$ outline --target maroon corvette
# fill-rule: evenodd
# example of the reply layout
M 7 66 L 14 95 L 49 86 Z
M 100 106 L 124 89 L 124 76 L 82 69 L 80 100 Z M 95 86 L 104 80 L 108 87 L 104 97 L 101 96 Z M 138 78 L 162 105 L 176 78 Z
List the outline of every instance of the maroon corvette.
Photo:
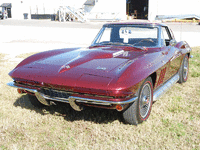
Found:
M 17 65 L 9 74 L 14 81 L 7 84 L 10 86 L 18 88 L 18 93 L 27 93 L 32 104 L 37 107 L 47 105 L 47 106 L 54 105 L 59 102 L 69 103 L 72 108 L 80 112 L 85 106 L 96 107 L 107 109 L 115 109 L 121 112 L 125 121 L 131 124 L 137 124 L 147 120 L 150 114 L 152 106 L 152 102 L 156 100 L 174 84 L 177 82 L 181 83 L 186 82 L 188 77 L 189 61 L 191 49 L 187 42 L 183 41 L 177 43 L 172 32 L 166 25 L 157 23 L 112 23 L 104 25 L 90 46 L 86 48 L 71 48 L 44 52 L 33 55 L 27 58 Z

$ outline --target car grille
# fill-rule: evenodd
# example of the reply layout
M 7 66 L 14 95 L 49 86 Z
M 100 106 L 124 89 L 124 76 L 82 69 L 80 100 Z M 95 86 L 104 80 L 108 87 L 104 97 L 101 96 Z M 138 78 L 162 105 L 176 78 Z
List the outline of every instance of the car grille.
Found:
M 63 91 L 53 90 L 55 89 L 49 89 L 43 88 L 43 90 L 42 88 L 40 92 L 47 96 L 52 97 L 56 97 L 63 98 L 67 99 L 71 94 Z
M 63 91 L 50 88 L 39 88 L 39 86 L 35 86 L 31 84 L 27 83 L 29 82 L 25 83 L 21 82 L 17 82 L 16 81 L 17 85 L 24 87 L 22 86 L 28 87 L 32 89 L 33 88 L 37 88 L 41 89 L 38 91 L 48 97 L 55 98 L 59 98 L 68 99 L 69 97 L 69 96 L 73 95 L 82 96 L 90 97 L 96 99 L 112 99 L 116 98 L 112 96 L 100 95 L 91 94 L 83 93 L 75 92 L 67 91 Z
M 82 96 L 80 95 L 85 96 L 93 98 L 96 98 L 94 99 L 98 98 L 109 99 L 114 99 L 114 97 L 108 96 L 95 95 L 83 93 L 71 92 L 62 91 L 48 88 L 42 88 L 40 91 L 40 93 L 44 94 L 45 96 L 53 98 L 57 98 L 68 99 L 69 97 L 69 96 L 73 95 Z

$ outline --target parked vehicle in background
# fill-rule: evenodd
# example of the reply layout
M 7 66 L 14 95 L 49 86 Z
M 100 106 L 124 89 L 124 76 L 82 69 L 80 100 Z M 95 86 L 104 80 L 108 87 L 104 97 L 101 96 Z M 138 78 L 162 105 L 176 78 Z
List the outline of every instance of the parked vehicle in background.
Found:
M 29 57 L 17 65 L 9 74 L 14 80 L 7 85 L 18 88 L 18 93 L 27 93 L 32 104 L 38 107 L 54 105 L 59 102 L 69 103 L 72 108 L 80 112 L 85 106 L 102 108 L 107 109 L 115 109 L 122 113 L 125 122 L 136 125 L 148 119 L 151 111 L 153 101 L 158 100 L 161 95 L 168 90 L 171 86 L 177 82 L 182 83 L 186 82 L 188 77 L 189 61 L 191 49 L 187 42 L 183 41 L 177 43 L 172 32 L 166 25 L 157 23 L 130 23 L 112 23 L 104 25 L 90 46 L 86 48 L 71 48 L 49 51 L 36 54 Z
M 3 19 L 3 14 L 0 10 L 0 19 Z

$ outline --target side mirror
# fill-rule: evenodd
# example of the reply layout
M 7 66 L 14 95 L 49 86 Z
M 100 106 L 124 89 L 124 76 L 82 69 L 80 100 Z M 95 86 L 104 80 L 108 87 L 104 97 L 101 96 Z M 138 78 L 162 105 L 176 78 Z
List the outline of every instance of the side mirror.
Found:
M 171 46 L 175 46 L 177 43 L 175 39 L 171 39 L 173 40 L 170 40 L 169 45 Z

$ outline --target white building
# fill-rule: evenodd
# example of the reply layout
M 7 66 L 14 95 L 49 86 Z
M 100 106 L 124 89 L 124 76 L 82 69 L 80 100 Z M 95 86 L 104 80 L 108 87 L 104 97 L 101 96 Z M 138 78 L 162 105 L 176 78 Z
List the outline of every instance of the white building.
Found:
M 153 20 L 160 16 L 179 15 L 186 15 L 191 14 L 200 15 L 200 9 L 198 8 L 200 5 L 200 0 L 194 0 L 190 1 L 186 0 L 131 0 L 50 0 L 0 0 L 0 7 L 1 5 L 0 11 L 4 11 L 6 9 L 8 13 L 8 18 L 20 19 L 24 19 L 24 14 L 27 14 L 29 19 L 41 17 L 46 18 L 50 17 L 51 14 L 56 14 L 60 6 L 64 7 L 69 6 L 75 10 L 80 10 L 84 12 L 86 19 L 113 19 L 126 20 L 128 15 L 133 17 L 133 18 Z

